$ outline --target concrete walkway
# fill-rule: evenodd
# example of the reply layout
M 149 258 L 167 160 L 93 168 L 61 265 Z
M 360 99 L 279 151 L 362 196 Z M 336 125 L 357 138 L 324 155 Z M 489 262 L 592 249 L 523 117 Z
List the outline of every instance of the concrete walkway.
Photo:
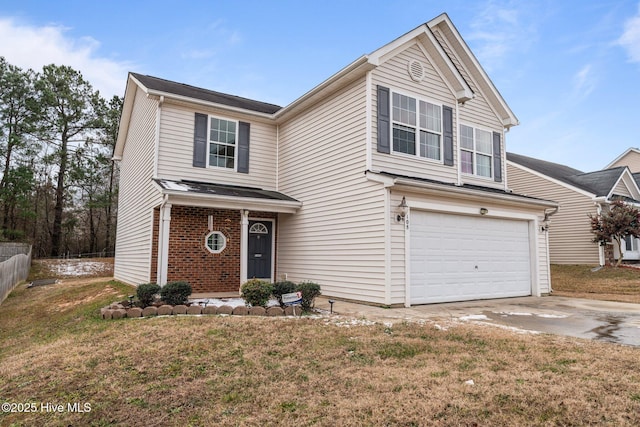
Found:
M 640 304 L 634 304 L 550 296 L 548 297 L 527 297 L 414 306 L 409 308 L 385 308 L 336 300 L 333 306 L 333 312 L 338 315 L 385 323 L 393 323 L 407 321 L 447 320 L 472 322 L 476 324 L 493 325 L 533 332 L 547 333 L 592 339 L 635 346 L 640 346 Z M 316 308 L 329 311 L 330 305 L 327 297 L 318 297 L 315 304 Z

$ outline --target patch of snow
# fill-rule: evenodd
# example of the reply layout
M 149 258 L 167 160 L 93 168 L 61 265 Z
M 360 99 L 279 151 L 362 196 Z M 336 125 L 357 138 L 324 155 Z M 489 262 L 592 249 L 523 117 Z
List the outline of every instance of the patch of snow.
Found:
M 568 315 L 564 315 L 546 314 L 538 314 L 535 316 L 543 318 L 557 319 L 570 317 Z
M 466 315 L 468 316 L 463 316 L 458 319 L 461 320 L 466 321 L 473 320 L 489 320 L 487 316 L 485 315 Z
M 494 312 L 494 313 L 507 316 L 532 316 L 532 313 L 524 312 Z
M 187 191 L 190 189 L 186 186 L 172 181 L 163 181 L 163 185 L 169 190 L 180 191 Z
M 50 263 L 46 266 L 57 276 L 82 276 L 94 274 L 105 270 L 105 263 L 94 261 L 87 261 L 80 259 L 70 259 L 68 260 L 61 260 L 54 263 Z
M 224 305 L 229 306 L 233 308 L 246 305 L 246 301 L 242 298 L 236 297 L 234 298 L 206 298 L 190 299 L 189 301 L 194 304 L 200 304 L 208 306 L 214 306 L 219 307 Z M 273 306 L 279 306 L 278 300 L 272 299 L 267 302 L 267 308 Z
M 363 326 L 371 326 L 376 324 L 376 322 L 364 319 L 349 319 L 351 320 L 338 321 L 334 322 L 335 326 L 342 327 Z

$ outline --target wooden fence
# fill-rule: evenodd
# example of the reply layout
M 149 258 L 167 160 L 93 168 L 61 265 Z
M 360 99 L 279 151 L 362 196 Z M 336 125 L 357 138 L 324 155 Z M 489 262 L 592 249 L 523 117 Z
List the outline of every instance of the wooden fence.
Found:
M 31 263 L 32 249 L 30 245 L 26 245 L 27 252 L 19 253 L 0 263 L 0 304 L 6 299 L 9 294 L 17 285 L 20 281 L 25 280 L 29 274 Z

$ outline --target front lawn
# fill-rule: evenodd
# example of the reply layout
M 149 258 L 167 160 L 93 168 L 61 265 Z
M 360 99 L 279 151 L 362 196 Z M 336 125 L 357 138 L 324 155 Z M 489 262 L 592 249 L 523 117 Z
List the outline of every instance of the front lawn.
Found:
M 640 417 L 640 348 L 546 335 L 519 334 L 494 327 L 441 322 L 395 324 L 391 327 L 358 319 L 331 317 L 297 319 L 293 318 L 190 316 L 108 320 L 99 319 L 99 308 L 134 292 L 129 286 L 106 279 L 68 279 L 59 284 L 30 288 L 20 285 L 0 307 L 0 401 L 15 404 L 8 409 L 35 408 L 35 412 L 0 412 L 0 425 L 186 426 L 233 425 L 245 426 L 502 425 L 639 425 Z
M 553 295 L 635 303 L 640 303 L 640 269 L 625 267 L 614 268 L 610 267 L 605 267 L 596 271 L 593 266 L 581 265 L 551 265 L 551 274 Z

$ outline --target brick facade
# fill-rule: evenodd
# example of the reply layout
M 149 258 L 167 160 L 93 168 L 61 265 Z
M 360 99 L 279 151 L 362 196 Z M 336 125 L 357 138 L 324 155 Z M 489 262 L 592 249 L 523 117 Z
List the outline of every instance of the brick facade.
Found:
M 238 292 L 240 284 L 240 262 L 241 216 L 239 210 L 224 210 L 173 205 L 171 212 L 167 281 L 187 281 L 192 287 L 193 293 L 216 292 Z M 220 231 L 226 237 L 226 247 L 220 254 L 211 253 L 205 246 L 205 237 L 209 234 L 208 221 L 209 214 L 213 216 L 213 231 Z M 151 261 L 152 281 L 157 281 L 157 256 L 159 221 L 159 209 L 154 209 L 154 225 L 152 257 Z M 278 214 L 266 213 L 255 213 L 255 217 L 266 218 L 276 218 Z M 272 254 L 275 260 L 276 254 Z

